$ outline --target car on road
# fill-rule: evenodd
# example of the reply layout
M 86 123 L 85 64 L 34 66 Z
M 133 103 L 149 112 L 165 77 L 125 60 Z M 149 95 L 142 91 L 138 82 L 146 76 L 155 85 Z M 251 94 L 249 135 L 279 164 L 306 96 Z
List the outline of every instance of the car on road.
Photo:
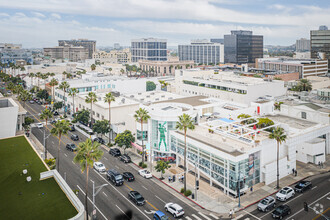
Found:
M 176 218 L 184 215 L 184 211 L 182 207 L 179 205 L 175 203 L 167 203 L 164 208 L 165 208 L 165 210 L 173 215 L 175 219 Z
M 66 149 L 72 151 L 73 152 L 78 150 L 76 149 L 78 149 L 76 145 L 72 143 L 68 143 L 66 146 Z
M 71 132 L 75 131 L 75 126 L 73 124 L 71 127 L 70 125 L 70 130 Z
M 131 182 L 135 180 L 135 178 L 133 174 L 129 172 L 124 172 L 123 174 L 123 178 L 129 182 Z
M 102 138 L 98 137 L 94 137 L 96 138 L 92 138 L 92 140 L 97 142 L 101 144 L 105 144 L 105 142 Z
M 9 94 L 11 94 L 11 91 L 9 90 L 6 92 Z
M 147 170 L 146 169 L 142 169 L 138 171 L 139 175 L 140 175 L 145 178 L 147 179 L 152 178 L 152 174 Z
M 295 194 L 294 190 L 290 187 L 285 187 L 281 189 L 276 195 L 276 199 L 281 201 L 285 201 L 289 199 L 295 195 Z
M 40 129 L 41 128 L 43 128 L 43 124 L 42 123 L 38 123 L 37 122 L 36 127 Z
M 145 200 L 144 198 L 139 192 L 135 191 L 130 191 L 128 194 L 129 199 L 133 201 L 136 205 L 143 205 L 145 204 Z
M 120 156 L 120 160 L 124 162 L 125 163 L 130 163 L 131 161 L 130 155 L 129 157 L 127 154 L 124 154 Z
M 119 149 L 117 148 L 112 148 L 109 150 L 109 154 L 111 154 L 111 155 L 116 157 L 121 156 L 121 153 Z
M 158 210 L 158 211 L 155 212 L 153 218 L 153 220 L 169 220 L 169 218 L 162 212 Z
M 37 104 L 42 105 L 42 102 L 38 100 L 39 101 L 36 101 Z
M 296 192 L 300 192 L 301 193 L 307 190 L 312 188 L 312 183 L 309 181 L 300 181 L 299 183 L 295 185 L 294 189 Z
M 107 173 L 107 177 L 109 181 L 111 181 L 114 185 L 118 186 L 119 185 L 123 185 L 124 182 L 123 177 L 117 170 L 113 169 L 109 169 Z
M 79 141 L 79 136 L 75 134 L 72 134 L 71 136 L 71 140 L 75 141 Z
M 290 215 L 291 214 L 291 210 L 289 206 L 287 205 L 281 205 L 277 207 L 272 213 L 272 217 L 276 219 L 283 219 L 286 215 Z
M 34 101 L 32 100 L 29 101 L 30 104 L 34 104 Z
M 93 167 L 95 170 L 101 173 L 106 172 L 106 169 L 103 163 L 99 162 L 94 162 Z
M 273 208 L 275 208 L 276 204 L 276 200 L 273 197 L 269 196 L 261 200 L 258 204 L 257 208 L 259 211 L 266 212 Z

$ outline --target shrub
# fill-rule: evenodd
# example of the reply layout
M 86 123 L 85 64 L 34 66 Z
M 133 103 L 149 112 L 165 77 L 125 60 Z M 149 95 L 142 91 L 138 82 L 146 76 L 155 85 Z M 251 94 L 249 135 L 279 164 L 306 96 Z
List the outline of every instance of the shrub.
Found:
M 139 166 L 143 168 L 147 168 L 147 164 L 145 163 L 139 162 Z
M 187 197 L 189 196 L 193 193 L 192 192 L 191 190 L 185 190 L 187 191 L 183 194 Z
M 181 188 L 180 192 L 183 193 L 184 193 L 184 188 Z
M 53 158 L 49 158 L 51 159 L 46 159 L 44 160 L 47 165 L 49 168 L 50 169 L 55 169 L 56 165 L 56 160 Z

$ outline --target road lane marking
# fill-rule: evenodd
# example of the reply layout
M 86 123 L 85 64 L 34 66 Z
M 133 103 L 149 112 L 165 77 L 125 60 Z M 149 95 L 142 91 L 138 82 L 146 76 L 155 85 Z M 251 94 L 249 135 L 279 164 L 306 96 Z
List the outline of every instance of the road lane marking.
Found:
M 108 196 L 104 193 L 106 192 L 102 192 L 107 198 Z
M 55 145 L 54 141 L 52 141 L 52 144 Z
M 123 210 L 119 208 L 120 207 L 116 205 L 117 208 L 126 216 L 128 216 L 126 214 Z
M 161 201 L 166 204 L 166 202 L 164 201 L 156 195 L 154 196 L 159 199 Z
M 146 200 L 146 204 L 147 202 L 151 207 L 157 211 L 159 210 L 156 208 L 156 207 Z
M 67 154 L 64 153 L 64 154 L 67 158 Z
M 76 165 L 73 161 L 71 162 L 75 165 Z
M 188 220 L 192 220 L 190 217 L 186 216 L 184 217 Z
M 125 186 L 132 191 L 134 191 L 132 188 L 125 183 L 124 184 Z
M 212 213 L 210 213 L 210 217 L 211 216 L 216 219 L 218 219 L 220 218 L 216 216 Z
M 249 215 L 250 215 L 255 218 L 259 220 L 261 220 L 261 218 L 263 217 L 259 218 L 251 213 L 246 211 L 247 210 L 242 210 Z M 269 213 L 268 212 L 268 214 L 269 214 Z
M 197 216 L 198 215 L 192 214 L 192 216 L 198 220 L 203 220 Z
M 203 214 L 204 213 L 198 212 L 199 214 L 200 215 L 206 219 L 208 220 L 212 220 L 212 219 Z
M 313 190 L 314 189 L 318 187 L 316 186 L 315 186 L 311 189 Z
M 104 158 L 105 160 L 109 160 L 105 157 Z
M 145 190 L 148 190 L 145 186 L 141 185 Z
M 317 219 L 326 213 L 327 212 L 330 210 L 330 208 L 327 209 L 325 211 L 321 212 L 321 214 L 319 214 L 311 220 L 315 220 Z M 321 214 L 323 214 L 321 215 Z
M 95 205 L 95 207 L 104 218 L 108 220 L 98 207 Z M 78 186 L 80 185 L 77 185 L 77 186 L 81 192 L 85 195 L 86 195 L 83 190 Z M 92 205 L 93 203 L 89 197 L 87 196 L 88 199 L 91 203 Z
M 120 168 L 116 165 L 114 166 L 118 169 Z

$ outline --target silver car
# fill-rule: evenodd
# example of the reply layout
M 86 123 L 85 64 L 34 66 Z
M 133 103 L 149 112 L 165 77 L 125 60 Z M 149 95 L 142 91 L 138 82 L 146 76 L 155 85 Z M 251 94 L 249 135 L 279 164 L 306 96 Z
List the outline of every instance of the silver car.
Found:
M 257 207 L 258 210 L 263 212 L 267 212 L 268 211 L 272 208 L 274 208 L 276 204 L 276 200 L 273 197 L 269 196 L 265 198 L 260 201 Z

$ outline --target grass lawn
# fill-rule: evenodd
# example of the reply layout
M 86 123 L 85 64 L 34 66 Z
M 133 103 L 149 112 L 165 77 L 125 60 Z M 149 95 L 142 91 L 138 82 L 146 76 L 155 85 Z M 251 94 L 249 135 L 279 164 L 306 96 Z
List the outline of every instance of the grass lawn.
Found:
M 76 210 L 57 183 L 53 177 L 45 180 L 39 181 L 41 172 L 47 171 L 47 169 L 25 138 L 24 136 L 0 140 L 0 219 L 69 219 L 77 214 Z M 32 177 L 31 183 L 26 181 L 27 175 Z M 29 172 L 25 175 L 21 172 L 25 169 Z

